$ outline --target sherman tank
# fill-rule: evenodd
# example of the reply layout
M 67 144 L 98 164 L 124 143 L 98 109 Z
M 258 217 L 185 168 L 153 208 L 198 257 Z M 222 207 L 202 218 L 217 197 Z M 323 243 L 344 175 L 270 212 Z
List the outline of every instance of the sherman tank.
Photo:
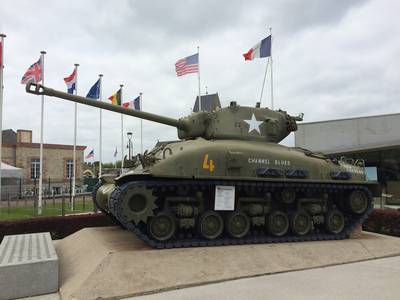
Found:
M 381 195 L 378 183 L 366 181 L 364 161 L 341 158 L 337 159 L 304 149 L 283 146 L 278 144 L 290 133 L 297 130 L 297 121 L 302 121 L 302 115 L 292 117 L 285 111 L 267 109 L 257 104 L 253 107 L 241 106 L 233 102 L 227 107 L 212 112 L 200 111 L 179 119 L 175 119 L 147 112 L 134 110 L 62 92 L 38 84 L 30 83 L 25 87 L 28 93 L 55 97 L 163 124 L 177 128 L 179 141 L 159 143 L 155 148 L 138 155 L 133 168 L 117 177 L 102 176 L 93 193 L 93 201 L 100 210 L 122 226 L 133 232 L 148 245 L 158 248 L 188 247 L 264 243 L 342 239 L 347 238 L 354 228 L 364 221 L 373 208 L 373 197 Z

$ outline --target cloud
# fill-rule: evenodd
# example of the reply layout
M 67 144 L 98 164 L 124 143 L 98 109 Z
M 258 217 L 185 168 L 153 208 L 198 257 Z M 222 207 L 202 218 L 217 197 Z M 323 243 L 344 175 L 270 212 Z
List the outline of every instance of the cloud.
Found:
M 189 114 L 197 93 L 197 80 L 195 74 L 176 78 L 174 70 L 175 60 L 200 50 L 202 90 L 207 86 L 210 92 L 218 92 L 223 106 L 234 100 L 243 105 L 253 105 L 259 98 L 266 60 L 245 62 L 241 55 L 273 29 L 274 81 L 274 96 L 276 105 L 292 114 L 304 112 L 306 121 L 329 119 L 396 112 L 400 86 L 398 82 L 400 66 L 398 59 L 400 52 L 399 30 L 397 12 L 400 6 L 397 1 L 319 1 L 315 0 L 297 1 L 184 1 L 48 1 L 33 2 L 5 0 L 0 7 L 0 32 L 6 33 L 3 128 L 25 128 L 34 130 L 34 140 L 39 141 L 40 115 L 40 98 L 26 94 L 19 81 L 26 68 L 38 59 L 40 50 L 46 50 L 45 65 L 45 83 L 52 88 L 66 90 L 62 78 L 71 73 L 75 62 L 80 63 L 78 92 L 84 96 L 100 73 L 104 74 L 104 101 L 124 83 L 123 97 L 129 101 L 142 92 L 144 110 L 176 118 Z M 73 143 L 73 103 L 45 97 L 45 141 L 52 143 Z M 79 105 L 78 118 L 78 143 L 98 152 L 99 128 L 99 109 Z M 104 111 L 103 118 L 104 159 L 111 162 L 116 145 L 120 148 L 120 115 Z M 144 121 L 144 148 L 151 148 L 157 140 L 177 139 L 176 128 Z M 136 151 L 140 148 L 139 119 L 124 117 L 125 131 L 133 131 Z M 262 105 L 269 105 L 270 85 L 269 75 Z

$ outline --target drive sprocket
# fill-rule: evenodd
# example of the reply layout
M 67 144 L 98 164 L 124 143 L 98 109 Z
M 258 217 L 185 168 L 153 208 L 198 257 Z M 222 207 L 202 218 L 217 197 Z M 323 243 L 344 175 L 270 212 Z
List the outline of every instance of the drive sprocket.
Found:
M 121 221 L 121 223 L 133 222 L 136 226 L 141 222 L 146 223 L 149 217 L 154 216 L 154 211 L 157 207 L 156 202 L 156 197 L 152 194 L 152 190 L 148 188 L 144 185 L 138 185 L 132 182 L 128 182 L 116 188 L 113 193 L 112 198 L 114 199 L 112 207 L 112 212 L 117 219 Z

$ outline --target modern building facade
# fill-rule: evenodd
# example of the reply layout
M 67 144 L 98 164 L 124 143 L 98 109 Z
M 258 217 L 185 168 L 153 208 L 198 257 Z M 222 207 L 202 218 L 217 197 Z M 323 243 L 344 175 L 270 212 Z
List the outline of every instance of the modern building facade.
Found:
M 17 130 L 17 132 L 10 130 L 3 130 L 2 161 L 7 164 L 24 170 L 21 184 L 23 188 L 23 193 L 32 193 L 38 187 L 38 183 L 40 166 L 40 143 L 32 143 L 32 131 L 28 130 Z M 70 181 L 72 177 L 73 165 L 73 146 L 61 144 L 43 144 L 43 181 L 45 192 L 50 193 L 52 192 L 59 193 L 69 188 Z M 87 146 L 76 146 L 76 187 L 81 187 L 83 183 L 83 174 L 84 152 Z
M 386 193 L 391 195 L 395 198 L 400 199 L 400 114 L 389 114 L 383 115 L 325 121 L 299 124 L 297 133 L 295 131 L 295 146 L 310 149 L 310 150 L 338 157 L 343 156 L 349 157 L 355 159 L 364 159 L 366 166 L 371 169 L 376 168 L 377 178 Z

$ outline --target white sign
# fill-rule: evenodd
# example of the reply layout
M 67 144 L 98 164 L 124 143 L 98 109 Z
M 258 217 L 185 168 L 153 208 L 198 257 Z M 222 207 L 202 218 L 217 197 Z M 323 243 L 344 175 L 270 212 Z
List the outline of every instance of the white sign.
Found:
M 233 186 L 216 186 L 215 191 L 215 210 L 224 210 L 233 211 L 235 208 L 235 187 Z

